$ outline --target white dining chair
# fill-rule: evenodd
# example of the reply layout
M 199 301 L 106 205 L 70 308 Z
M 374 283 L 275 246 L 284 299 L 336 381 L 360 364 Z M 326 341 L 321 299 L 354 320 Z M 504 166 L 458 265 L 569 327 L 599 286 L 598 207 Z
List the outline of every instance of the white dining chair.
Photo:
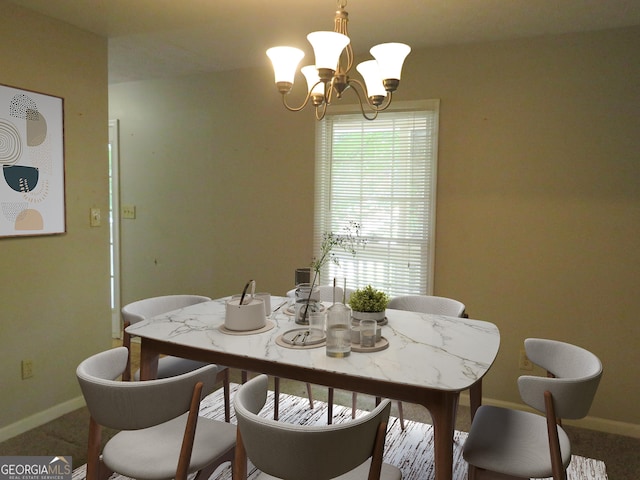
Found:
M 330 285 L 323 285 L 318 286 L 321 302 L 334 302 L 343 303 L 347 304 L 351 295 L 355 290 L 352 288 L 347 287 L 343 289 L 342 287 Z M 328 423 L 331 424 L 333 419 L 333 409 L 334 389 L 330 386 L 328 389 L 328 400 L 327 398 L 328 409 L 327 413 L 328 417 Z M 307 392 L 311 408 L 313 409 L 312 389 L 310 384 L 307 382 Z M 287 292 L 287 297 L 293 299 L 295 302 L 295 289 L 292 289 Z M 279 394 L 279 381 L 275 387 L 276 394 Z M 278 406 L 278 395 L 276 395 L 275 405 Z
M 77 366 L 76 374 L 90 414 L 86 480 L 104 480 L 114 472 L 132 478 L 151 480 L 171 479 L 186 480 L 188 474 L 199 472 L 196 479 L 207 479 L 220 464 L 233 461 L 237 430 L 235 425 L 198 416 L 201 398 L 211 392 L 215 385 L 216 365 L 208 365 L 184 374 L 167 378 L 140 382 L 118 381 L 126 367 L 128 356 L 127 347 L 119 347 L 93 355 Z M 103 427 L 119 431 L 101 447 L 101 432 Z
M 386 400 L 370 413 L 355 420 L 332 425 L 308 426 L 289 424 L 272 420 L 259 415 L 266 401 L 268 384 L 266 375 L 260 375 L 241 386 L 234 398 L 234 407 L 238 424 L 238 452 L 245 450 L 247 458 L 261 471 L 256 478 L 268 478 L 318 480 L 339 479 L 369 479 L 400 480 L 403 476 L 398 468 L 383 462 L 384 447 L 391 402 Z
M 152 317 L 175 310 L 211 300 L 209 297 L 199 295 L 179 294 L 153 297 L 140 300 L 125 305 L 121 310 L 123 322 L 123 346 L 131 353 L 131 334 L 126 331 L 127 327 Z M 170 356 L 163 356 L 158 361 L 157 378 L 167 378 L 188 372 L 210 364 L 189 359 Z M 230 399 L 229 372 L 227 366 L 216 365 L 213 373 L 219 381 L 223 383 L 225 404 L 225 420 L 230 421 Z M 122 380 L 128 380 L 132 379 L 130 353 L 129 354 L 126 367 Z M 139 380 L 139 370 L 132 375 L 135 380 Z
M 353 288 L 346 287 L 346 290 L 338 286 L 335 287 L 335 298 L 334 295 L 334 287 L 331 285 L 321 285 L 317 287 L 319 291 L 320 297 L 320 302 L 334 302 L 332 301 L 343 303 L 343 293 L 347 292 L 344 296 L 344 303 L 347 305 L 351 294 L 355 291 Z M 295 299 L 295 289 L 292 289 L 287 292 L 286 296 L 291 299 Z
M 512 478 L 544 478 L 551 477 L 555 480 L 566 480 L 566 469 L 571 459 L 571 444 L 567 434 L 560 424 L 560 419 L 579 419 L 587 416 L 602 375 L 602 364 L 596 355 L 580 347 L 555 340 L 529 338 L 524 341 L 526 354 L 533 363 L 548 371 L 547 376 L 522 375 L 518 379 L 518 386 L 521 398 L 526 404 L 544 415 L 520 410 L 491 406 L 481 406 L 476 413 L 463 449 L 463 457 L 469 464 L 469 480 L 479 479 L 479 474 L 488 474 L 508 475 Z
M 426 295 L 405 295 L 392 298 L 388 303 L 387 308 L 392 309 L 439 315 L 458 317 L 462 317 L 465 312 L 465 305 L 461 302 L 457 300 L 445 297 Z M 404 430 L 405 426 L 403 413 L 402 402 L 398 401 L 397 405 L 398 409 L 398 416 L 400 421 L 401 429 Z M 353 391 L 352 398 L 352 419 L 356 416 L 357 393 Z M 381 398 L 375 398 L 378 404 Z

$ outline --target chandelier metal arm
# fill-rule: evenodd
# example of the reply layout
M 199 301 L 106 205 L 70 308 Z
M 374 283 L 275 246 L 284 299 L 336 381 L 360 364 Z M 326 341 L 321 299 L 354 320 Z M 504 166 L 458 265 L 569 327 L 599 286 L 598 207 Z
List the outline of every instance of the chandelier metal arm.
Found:
M 376 119 L 378 114 L 378 109 L 367 100 L 363 101 L 362 95 L 357 87 L 356 89 L 354 85 L 351 90 L 355 92 L 358 99 L 361 112 L 365 119 L 372 121 Z M 363 92 L 367 92 L 363 84 L 355 79 L 349 79 L 349 85 L 354 84 L 359 85 Z M 365 104 L 373 111 L 373 116 L 369 117 L 365 111 L 364 104 Z
M 315 108 L 315 117 L 317 121 L 322 120 L 325 116 L 327 108 L 327 103 L 325 102 Z
M 282 100 L 283 104 L 287 110 L 294 112 L 296 112 L 300 111 L 305 108 L 308 103 L 310 98 L 311 98 L 311 92 L 308 92 L 302 104 L 298 107 L 293 107 L 287 104 L 286 97 L 287 93 L 282 93 Z

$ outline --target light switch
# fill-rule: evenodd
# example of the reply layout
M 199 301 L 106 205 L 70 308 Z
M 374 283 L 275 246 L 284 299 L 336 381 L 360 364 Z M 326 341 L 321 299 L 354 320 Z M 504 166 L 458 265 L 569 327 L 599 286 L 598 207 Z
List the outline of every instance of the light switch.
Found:
M 101 212 L 99 208 L 91 208 L 90 211 L 90 226 L 92 227 L 96 227 L 101 226 Z

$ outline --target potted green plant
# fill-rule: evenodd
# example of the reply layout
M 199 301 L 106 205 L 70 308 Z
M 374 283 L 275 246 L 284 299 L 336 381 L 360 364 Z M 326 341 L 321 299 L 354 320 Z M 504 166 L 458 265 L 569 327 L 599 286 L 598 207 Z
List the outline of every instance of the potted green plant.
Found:
M 352 317 L 354 321 L 359 321 L 363 319 L 374 319 L 381 323 L 386 317 L 386 308 L 389 301 L 389 297 L 385 292 L 376 289 L 369 284 L 365 287 L 357 290 L 350 295 L 349 304 L 352 310 Z

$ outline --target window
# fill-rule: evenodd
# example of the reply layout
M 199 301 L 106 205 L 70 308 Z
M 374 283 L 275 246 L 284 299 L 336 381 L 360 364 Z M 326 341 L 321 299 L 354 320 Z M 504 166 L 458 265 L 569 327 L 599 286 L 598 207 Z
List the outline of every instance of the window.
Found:
M 433 272 L 438 116 L 439 101 L 433 100 L 405 110 L 380 113 L 375 121 L 365 120 L 360 113 L 332 114 L 317 124 L 316 139 L 316 173 L 314 235 L 314 252 L 318 252 L 325 232 L 341 233 L 351 220 L 361 224 L 361 234 L 367 241 L 366 246 L 358 250 L 355 257 L 337 248 L 333 251 L 339 259 L 339 267 L 329 261 L 320 275 L 325 284 L 335 277 L 345 278 L 348 287 L 357 288 L 370 284 L 392 296 L 404 294 L 431 294 L 433 290 Z

